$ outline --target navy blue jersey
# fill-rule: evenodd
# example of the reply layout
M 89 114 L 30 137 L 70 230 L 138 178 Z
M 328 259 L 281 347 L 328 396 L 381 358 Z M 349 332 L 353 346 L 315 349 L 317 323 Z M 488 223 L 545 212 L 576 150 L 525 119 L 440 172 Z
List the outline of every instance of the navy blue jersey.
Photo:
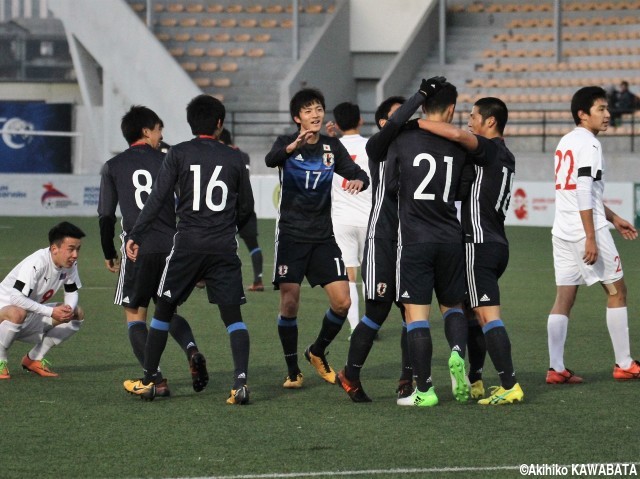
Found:
M 405 245 L 421 243 L 462 243 L 463 238 L 461 225 L 457 218 L 457 213 L 454 201 L 467 154 L 458 144 L 419 129 L 404 130 L 391 145 L 387 157 L 398 162 L 399 170 L 399 208 L 400 230 L 399 245 Z
M 162 207 L 176 188 L 179 196 L 177 208 L 178 221 L 175 248 L 196 253 L 215 254 L 237 253 L 237 242 L 235 237 L 238 227 L 244 225 L 253 211 L 254 201 L 248 173 L 239 151 L 231 148 L 210 137 L 199 137 L 173 146 L 169 151 L 158 175 L 155 186 L 129 237 L 139 244 L 154 240 L 148 233 Z
M 494 242 L 508 244 L 504 227 L 504 223 L 510 200 L 513 181 L 515 174 L 515 157 L 505 145 L 503 138 L 488 139 L 478 135 L 478 148 L 469 155 L 475 166 L 475 177 L 471 185 L 469 193 L 462 203 L 462 213 L 461 217 L 466 241 L 474 243 Z
M 98 208 L 101 242 L 105 259 L 112 259 L 117 256 L 113 241 L 115 232 L 116 210 L 119 203 L 122 219 L 122 225 L 124 241 L 134 225 L 152 190 L 153 185 L 166 155 L 146 144 L 133 146 L 106 162 L 101 171 L 101 182 Z M 175 203 L 172 196 L 160 208 L 157 219 L 151 227 L 154 241 L 144 245 L 140 253 L 168 253 L 172 248 L 176 225 Z
M 291 153 L 286 153 L 286 147 L 298 137 L 298 132 L 290 135 L 279 136 L 264 159 L 268 167 L 278 167 L 280 183 L 280 200 L 278 218 L 276 228 L 277 236 L 284 235 L 303 242 L 321 242 L 333 236 L 333 230 L 331 218 L 331 191 L 334 172 L 349 180 L 362 180 L 366 189 L 369 184 L 369 177 L 351 158 L 347 150 L 337 138 L 321 135 L 317 143 L 305 145 Z
M 397 200 L 398 182 L 398 168 L 395 160 L 387 160 L 387 153 L 390 145 L 405 124 L 415 112 L 424 100 L 424 95 L 416 93 L 398 108 L 385 124 L 383 128 L 367 140 L 366 150 L 369 157 L 369 168 L 371 176 L 371 186 L 373 190 L 372 208 L 368 225 L 367 238 L 376 238 L 397 240 L 398 230 L 398 204 Z

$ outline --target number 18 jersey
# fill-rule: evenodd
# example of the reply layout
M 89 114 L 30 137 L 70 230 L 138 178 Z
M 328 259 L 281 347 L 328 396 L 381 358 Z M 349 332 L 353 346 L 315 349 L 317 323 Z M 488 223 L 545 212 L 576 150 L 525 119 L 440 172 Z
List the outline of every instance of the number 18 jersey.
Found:
M 578 241 L 585 237 L 585 233 L 580 216 L 576 193 L 578 177 L 583 176 L 591 176 L 593 180 L 591 191 L 594 226 L 595 230 L 608 226 L 605 214 L 603 199 L 604 188 L 602 147 L 599 141 L 593 133 L 582 127 L 577 127 L 560 140 L 555 153 L 555 215 L 552 231 L 553 235 L 564 240 L 573 242 Z

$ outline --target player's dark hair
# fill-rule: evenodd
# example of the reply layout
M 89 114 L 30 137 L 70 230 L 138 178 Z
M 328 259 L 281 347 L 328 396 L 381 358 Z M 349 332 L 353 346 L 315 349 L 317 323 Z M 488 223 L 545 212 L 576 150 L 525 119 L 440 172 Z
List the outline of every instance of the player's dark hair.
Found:
M 458 93 L 455 86 L 449 82 L 445 82 L 440 90 L 434 95 L 426 98 L 423 103 L 422 109 L 427 114 L 435 114 L 442 113 L 451 105 L 456 105 Z
M 191 128 L 192 134 L 197 135 L 207 135 L 211 136 L 215 134 L 218 129 L 219 123 L 224 122 L 226 111 L 224 106 L 220 100 L 210 95 L 202 94 L 193 98 L 187 106 L 187 121 Z
M 121 129 L 123 136 L 129 145 L 130 145 L 143 138 L 143 129 L 146 128 L 153 130 L 157 125 L 164 127 L 162 120 L 159 117 L 154 111 L 144 106 L 136 105 L 132 105 L 129 111 L 121 118 Z
M 219 134 L 218 137 L 219 141 L 220 141 L 226 145 L 229 146 L 233 145 L 233 142 L 231 134 L 229 130 L 225 128 L 223 128 Z
M 351 130 L 358 128 L 361 118 L 360 109 L 358 105 L 350 102 L 344 102 L 337 105 L 333 110 L 334 119 L 337 125 L 342 131 Z
M 582 111 L 587 114 L 590 114 L 590 110 L 596 100 L 601 99 L 607 100 L 606 90 L 598 86 L 587 86 L 589 87 L 584 87 L 575 92 L 571 101 L 571 112 L 576 125 L 580 125 L 579 111 Z
M 304 107 L 308 107 L 317 102 L 325 109 L 325 101 L 324 96 L 320 90 L 313 88 L 306 88 L 295 93 L 290 102 L 290 114 L 293 121 L 295 122 L 294 117 L 299 116 L 300 112 Z
M 49 242 L 50 245 L 55 245 L 59 247 L 61 245 L 65 238 L 70 237 L 76 239 L 80 239 L 86 236 L 82 230 L 76 226 L 68 222 L 65 221 L 58 224 L 51 228 L 48 234 Z
M 379 121 L 383 120 L 388 120 L 390 111 L 393 105 L 398 104 L 402 104 L 407 100 L 402 96 L 391 96 L 383 101 L 378 107 L 375 113 L 374 117 L 376 125 L 380 130 L 382 128 Z
M 508 110 L 506 104 L 500 99 L 493 97 L 486 97 L 480 99 L 474 103 L 480 116 L 482 117 L 483 121 L 491 117 L 494 117 L 496 124 L 496 128 L 502 136 L 508 120 Z

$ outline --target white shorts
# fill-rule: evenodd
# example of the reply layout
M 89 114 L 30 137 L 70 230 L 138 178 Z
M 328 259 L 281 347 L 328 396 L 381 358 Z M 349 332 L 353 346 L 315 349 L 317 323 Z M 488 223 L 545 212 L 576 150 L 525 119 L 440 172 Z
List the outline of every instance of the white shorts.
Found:
M 339 224 L 334 224 L 334 233 L 336 241 L 342 253 L 343 260 L 346 267 L 360 267 L 363 259 L 364 246 L 366 237 L 367 228 L 355 226 Z
M 600 282 L 604 284 L 610 284 L 620 280 L 623 276 L 621 261 L 609 228 L 602 228 L 596 231 L 596 240 L 598 248 L 598 257 L 596 263 L 592 265 L 585 264 L 583 260 L 585 239 L 575 242 L 569 242 L 553 236 L 552 239 L 556 285 L 560 286 L 581 285 L 590 285 Z

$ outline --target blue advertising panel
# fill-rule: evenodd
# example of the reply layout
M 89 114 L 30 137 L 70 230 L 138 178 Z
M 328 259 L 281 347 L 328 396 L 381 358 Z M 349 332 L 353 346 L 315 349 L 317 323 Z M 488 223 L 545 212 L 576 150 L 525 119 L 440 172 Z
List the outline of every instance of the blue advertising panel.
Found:
M 12 132 L 19 131 L 34 131 L 41 132 L 46 131 L 71 132 L 72 104 L 50 104 L 38 102 L 0 101 L 0 173 L 71 173 L 72 169 L 71 160 L 71 137 L 32 135 Z

